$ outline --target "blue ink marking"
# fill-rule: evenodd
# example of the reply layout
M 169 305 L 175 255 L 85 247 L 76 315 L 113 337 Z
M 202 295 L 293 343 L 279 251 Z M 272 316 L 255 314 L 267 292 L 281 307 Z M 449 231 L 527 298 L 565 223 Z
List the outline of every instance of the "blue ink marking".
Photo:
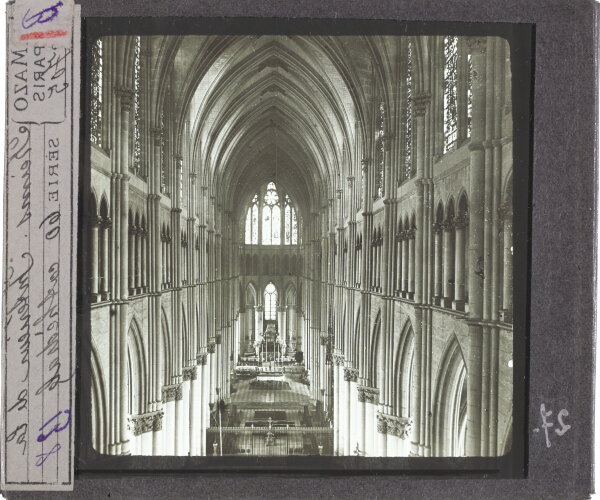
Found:
M 49 452 L 36 455 L 37 460 L 36 465 L 37 467 L 41 466 L 48 457 L 53 454 L 58 452 L 61 448 L 60 444 L 57 444 L 53 446 L 53 447 Z
M 22 21 L 22 25 L 24 29 L 28 29 L 37 24 L 42 24 L 51 21 L 59 14 L 58 8 L 64 5 L 61 0 L 53 6 L 45 9 L 29 17 L 26 16 L 30 13 L 30 9 L 27 11 Z M 27 25 L 24 23 L 29 23 L 30 21 L 34 21 Z
M 65 429 L 69 425 L 70 421 L 70 411 L 65 409 L 64 413 L 68 414 L 68 418 L 67 422 L 64 426 L 60 427 L 58 423 L 45 435 L 42 431 L 40 434 L 37 438 L 37 442 L 42 442 L 46 440 L 51 434 L 55 432 L 57 433 Z M 57 419 L 60 414 L 64 412 L 61 411 L 53 417 L 44 424 L 39 430 L 41 431 L 51 422 L 56 419 Z

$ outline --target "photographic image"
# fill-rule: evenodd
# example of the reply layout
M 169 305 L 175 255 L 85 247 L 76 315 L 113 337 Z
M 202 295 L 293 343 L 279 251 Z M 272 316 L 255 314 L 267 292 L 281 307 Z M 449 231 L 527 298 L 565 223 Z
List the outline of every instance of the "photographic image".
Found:
M 463 36 L 438 30 L 426 35 L 382 34 L 116 34 L 88 38 L 83 129 L 78 275 L 78 333 L 85 347 L 82 359 L 80 436 L 101 456 L 239 457 L 502 457 L 513 449 L 515 399 L 513 369 L 524 366 L 523 353 L 515 351 L 513 319 L 513 47 L 501 36 Z

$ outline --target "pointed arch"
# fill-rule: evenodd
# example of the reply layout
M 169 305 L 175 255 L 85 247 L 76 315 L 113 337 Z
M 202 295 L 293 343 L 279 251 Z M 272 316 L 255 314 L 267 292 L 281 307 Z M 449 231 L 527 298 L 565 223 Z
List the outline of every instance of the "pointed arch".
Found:
M 395 396 L 393 402 L 397 416 L 408 418 L 412 416 L 413 400 L 414 356 L 414 332 L 410 318 L 407 318 L 399 338 L 394 365 L 394 376 L 393 380 Z
M 144 345 L 139 324 L 135 316 L 131 321 L 128 331 L 127 343 L 128 347 L 128 360 L 129 408 L 128 410 L 130 415 L 141 414 L 145 412 L 146 394 L 146 379 L 147 369 L 145 355 Z
M 253 306 L 258 304 L 257 297 L 257 289 L 255 284 L 253 281 L 249 281 L 246 287 L 246 305 L 248 305 Z
M 466 379 L 467 370 L 464 356 L 458 340 L 454 333 L 448 341 L 441 361 L 436 380 L 436 391 L 433 408 L 433 423 L 432 450 L 433 456 L 463 456 L 465 451 L 464 442 L 466 431 L 467 384 Z
M 161 309 L 162 312 L 161 317 L 161 334 L 160 357 L 162 364 L 163 385 L 169 385 L 171 381 L 172 370 L 171 355 L 171 339 L 169 325 L 166 312 L 163 306 Z
M 91 423 L 92 445 L 97 452 L 103 454 L 107 453 L 108 436 L 107 419 L 107 402 L 104 376 L 101 365 L 97 346 L 93 338 L 91 338 L 90 357 L 91 393 L 91 406 L 90 410 L 91 418 Z
M 288 281 L 284 288 L 285 300 L 285 305 L 288 306 L 292 305 L 296 305 L 296 288 L 292 281 Z
M 378 372 L 381 354 L 380 352 L 382 343 L 380 340 L 381 336 L 381 308 L 377 312 L 375 322 L 374 324 L 370 341 L 369 365 L 369 379 L 372 387 L 377 387 L 378 381 Z

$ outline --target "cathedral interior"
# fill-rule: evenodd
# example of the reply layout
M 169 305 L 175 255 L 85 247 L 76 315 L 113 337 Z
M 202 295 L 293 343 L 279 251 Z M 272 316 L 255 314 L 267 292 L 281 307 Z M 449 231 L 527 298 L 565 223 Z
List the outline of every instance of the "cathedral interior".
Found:
M 500 456 L 511 450 L 513 402 L 512 123 L 510 47 L 499 37 L 421 36 L 237 36 L 106 36 L 93 42 L 87 96 L 92 121 L 86 124 L 87 165 L 84 170 L 78 310 L 91 352 L 82 372 L 90 381 L 85 401 L 88 417 L 81 425 L 98 453 L 112 455 L 283 455 L 379 456 L 383 457 Z

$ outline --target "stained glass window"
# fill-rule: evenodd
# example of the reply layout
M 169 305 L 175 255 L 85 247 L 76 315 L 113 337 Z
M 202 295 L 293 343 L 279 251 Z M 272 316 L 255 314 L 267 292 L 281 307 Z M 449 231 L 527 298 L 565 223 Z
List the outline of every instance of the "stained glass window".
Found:
M 468 104 L 467 109 L 468 133 L 468 137 L 472 136 L 471 135 L 471 129 L 472 107 L 472 68 L 471 53 L 468 56 L 468 68 L 467 91 L 467 100 Z
M 383 102 L 381 102 L 379 108 L 379 118 L 378 141 L 379 150 L 378 167 L 376 181 L 376 187 L 377 191 L 376 193 L 377 199 L 383 198 L 384 192 L 384 164 L 385 158 L 384 135 L 384 129 L 385 107 Z
M 134 172 L 139 175 L 141 174 L 140 169 L 141 164 L 140 161 L 141 154 L 140 141 L 140 46 L 141 42 L 139 36 L 135 36 L 134 64 L 134 141 L 134 160 L 133 162 Z
M 444 135 L 445 139 L 444 144 L 444 152 L 449 151 L 453 146 L 457 138 L 457 58 L 458 50 L 457 37 L 453 36 L 445 37 L 444 46 L 445 65 L 444 70 Z
M 102 39 L 98 39 L 92 46 L 92 73 L 91 78 L 92 84 L 91 107 L 91 141 L 97 145 L 102 146 L 101 142 L 102 130 L 102 82 L 103 78 L 102 53 Z
M 161 170 L 161 184 L 160 189 L 162 194 L 167 194 L 166 184 L 165 163 L 165 139 L 164 141 L 165 134 L 164 117 L 164 113 L 161 109 L 160 118 L 161 140 L 161 164 L 160 162 Z
M 291 240 L 292 245 L 294 245 L 298 244 L 298 223 L 296 211 L 292 206 L 291 213 L 292 211 L 292 242 Z
M 407 62 L 406 96 L 406 102 L 407 106 L 406 113 L 406 125 L 405 148 L 406 152 L 405 163 L 405 179 L 410 179 L 412 176 L 412 45 L 409 39 L 408 45 Z
M 287 194 L 285 197 L 285 232 L 284 245 L 296 245 L 298 241 L 298 229 L 296 213 L 295 208 L 291 204 L 291 200 Z
M 247 212 L 245 232 L 245 240 L 246 244 L 258 244 L 258 195 L 255 195 L 252 201 L 252 203 Z
M 265 289 L 264 298 L 265 320 L 276 320 L 277 308 L 277 291 L 273 283 L 269 283 Z
M 276 190 L 275 184 L 271 182 L 268 186 L 264 199 L 262 219 L 262 245 L 279 245 L 281 238 L 281 222 L 279 202 L 279 196 Z

